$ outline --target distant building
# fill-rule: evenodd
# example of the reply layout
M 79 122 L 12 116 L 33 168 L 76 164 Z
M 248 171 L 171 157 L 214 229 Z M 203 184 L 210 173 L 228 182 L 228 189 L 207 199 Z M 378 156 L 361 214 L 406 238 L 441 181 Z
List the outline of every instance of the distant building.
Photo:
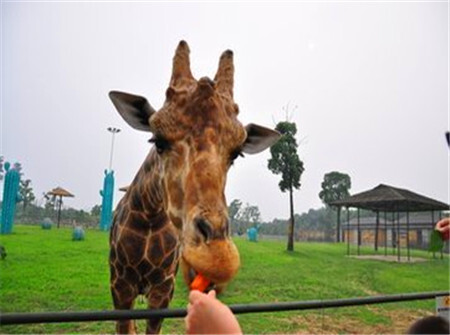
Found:
M 430 235 L 434 229 L 435 223 L 439 220 L 438 216 L 434 215 L 430 212 L 418 212 L 414 213 L 409 213 L 409 216 L 403 213 L 401 214 L 399 223 L 400 239 L 400 247 L 407 247 L 407 233 L 409 225 L 409 243 L 410 247 L 420 249 L 427 249 L 429 245 Z M 386 247 L 396 247 L 398 225 L 397 221 L 396 213 L 394 219 L 392 213 L 387 213 L 386 220 L 384 215 L 380 213 L 378 227 L 378 239 L 377 243 L 379 248 Z M 360 245 L 375 245 L 375 232 L 377 229 L 376 215 L 371 217 L 364 217 L 359 219 L 360 241 Z M 349 238 L 351 244 L 357 245 L 358 241 L 358 218 L 352 218 L 349 223 L 346 221 L 341 224 L 341 233 L 345 241 Z

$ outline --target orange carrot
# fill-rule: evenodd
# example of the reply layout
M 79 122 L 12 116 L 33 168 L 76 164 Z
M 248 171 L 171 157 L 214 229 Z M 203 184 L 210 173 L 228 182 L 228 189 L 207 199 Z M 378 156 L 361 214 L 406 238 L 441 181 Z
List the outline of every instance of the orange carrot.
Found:
M 210 281 L 205 277 L 201 274 L 197 274 L 197 275 L 192 282 L 190 286 L 190 289 L 193 290 L 197 290 L 203 292 L 204 292 L 209 285 L 210 283 Z

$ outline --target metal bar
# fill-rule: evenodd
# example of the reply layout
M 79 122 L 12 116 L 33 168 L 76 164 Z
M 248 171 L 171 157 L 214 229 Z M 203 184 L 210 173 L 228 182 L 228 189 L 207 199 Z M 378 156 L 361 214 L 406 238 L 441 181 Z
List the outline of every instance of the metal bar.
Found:
M 113 156 L 114 146 L 114 142 L 115 134 L 116 133 L 112 132 L 112 138 L 111 145 L 110 156 L 109 167 L 109 171 L 113 170 L 112 169 Z
M 338 206 L 337 209 L 337 242 L 340 242 L 341 240 L 340 236 L 341 226 L 341 222 L 340 218 L 341 212 L 341 206 Z
M 384 229 L 385 241 L 384 246 L 385 256 L 387 256 L 387 213 L 388 212 L 384 211 Z
M 397 240 L 397 235 L 395 227 L 395 212 L 392 212 L 392 230 L 391 228 L 392 234 L 392 253 L 393 257 L 395 255 L 395 251 Z
M 150 309 L 146 310 L 126 310 L 104 311 L 75 312 L 23 313 L 9 313 L 0 315 L 0 325 L 43 323 L 78 322 L 116 320 L 143 319 L 159 317 L 166 318 L 180 318 L 185 317 L 187 313 L 186 309 Z M 287 311 L 298 310 L 303 310 L 344 307 L 375 304 L 417 300 L 425 300 L 432 299 L 436 297 L 450 295 L 450 291 L 437 291 L 433 292 L 411 293 L 358 298 L 339 299 L 331 300 L 317 300 L 290 302 L 284 302 L 273 304 L 261 304 L 233 305 L 229 306 L 234 314 Z
M 347 207 L 347 254 L 349 257 L 350 253 L 350 209 L 351 208 Z
M 409 209 L 408 207 L 406 214 L 406 221 L 407 233 L 406 237 L 407 251 L 407 258 L 409 262 L 410 260 L 410 242 L 409 238 L 410 230 L 409 213 Z
M 360 208 L 358 208 L 357 211 L 357 254 L 359 257 L 360 253 L 360 245 L 361 241 L 360 230 Z
M 397 258 L 400 263 L 401 258 L 400 243 L 401 243 L 400 230 L 400 213 L 398 209 L 397 210 L 397 245 Z
M 435 224 L 434 211 L 433 209 L 431 212 L 432 222 L 432 226 L 430 231 L 428 235 L 429 235 L 428 247 L 429 245 L 430 247 L 431 241 L 431 235 L 434 229 Z M 433 258 L 436 258 L 436 255 L 434 250 L 433 253 Z
M 375 229 L 374 244 L 374 248 L 377 253 L 378 251 L 378 246 L 379 240 L 378 240 L 379 222 L 379 212 L 380 211 L 376 210 L 376 225 Z
M 442 211 L 438 211 L 439 215 L 438 221 L 442 220 Z M 442 261 L 443 257 L 443 253 L 444 249 L 443 247 L 440 251 L 440 256 L 441 256 L 440 258 Z M 433 228 L 434 230 L 434 227 Z

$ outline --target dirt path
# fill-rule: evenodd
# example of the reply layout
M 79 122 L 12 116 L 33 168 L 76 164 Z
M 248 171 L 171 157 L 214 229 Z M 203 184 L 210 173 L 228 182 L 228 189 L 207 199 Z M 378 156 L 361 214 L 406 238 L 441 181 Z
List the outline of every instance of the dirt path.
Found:
M 349 257 L 358 259 L 369 260 L 374 260 L 390 262 L 411 263 L 421 262 L 425 262 L 429 260 L 430 259 L 416 257 L 412 257 L 408 260 L 406 256 L 402 256 L 398 262 L 398 257 L 395 255 L 386 255 L 388 256 L 380 255 L 361 255 L 359 256 L 347 256 Z
M 312 314 L 303 315 L 290 318 L 291 322 L 298 326 L 299 330 L 296 334 L 404 334 L 408 328 L 413 322 L 422 317 L 432 315 L 432 313 L 424 310 L 413 311 L 409 310 L 383 310 L 374 308 L 373 311 L 389 320 L 384 324 L 377 323 L 375 324 L 369 324 L 363 323 L 360 319 L 347 316 L 335 316 Z

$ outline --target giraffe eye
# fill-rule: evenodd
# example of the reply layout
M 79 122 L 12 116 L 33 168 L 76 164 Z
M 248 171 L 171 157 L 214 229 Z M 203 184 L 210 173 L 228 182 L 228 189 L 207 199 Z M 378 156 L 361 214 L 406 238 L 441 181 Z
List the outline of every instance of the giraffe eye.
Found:
M 154 143 L 156 150 L 159 153 L 157 154 L 162 154 L 162 153 L 170 148 L 170 144 L 166 139 L 159 137 L 154 137 L 149 140 L 150 143 Z

